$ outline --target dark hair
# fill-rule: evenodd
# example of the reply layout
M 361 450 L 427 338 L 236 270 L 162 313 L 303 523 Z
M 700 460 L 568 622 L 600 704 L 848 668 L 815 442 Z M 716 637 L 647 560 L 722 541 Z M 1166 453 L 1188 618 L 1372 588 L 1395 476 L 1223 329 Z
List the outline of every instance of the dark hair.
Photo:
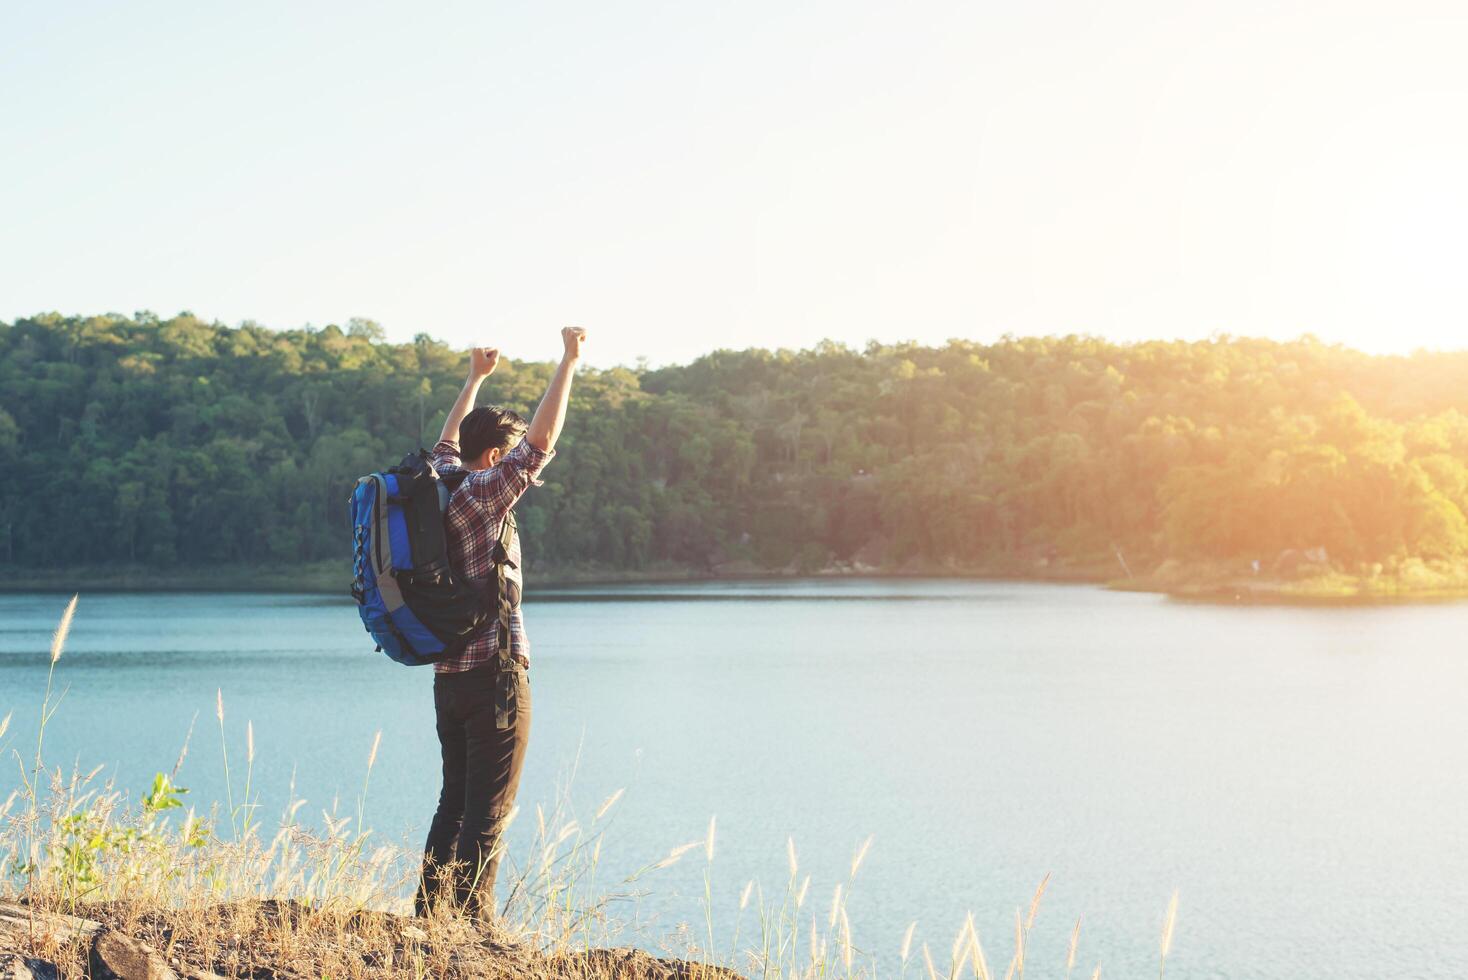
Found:
M 465 416 L 460 426 L 460 440 L 461 458 L 467 462 L 474 460 L 489 449 L 497 448 L 504 452 L 509 450 L 524 434 L 529 424 L 517 412 L 504 408 L 487 406 L 474 409 Z

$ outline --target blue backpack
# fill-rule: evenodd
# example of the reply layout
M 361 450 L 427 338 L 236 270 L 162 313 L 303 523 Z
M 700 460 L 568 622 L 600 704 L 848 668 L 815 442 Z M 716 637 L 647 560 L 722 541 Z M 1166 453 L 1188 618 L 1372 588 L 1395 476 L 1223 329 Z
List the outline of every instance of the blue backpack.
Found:
M 359 478 L 351 498 L 354 533 L 354 577 L 351 593 L 357 601 L 362 622 L 380 650 L 399 663 L 411 666 L 428 664 L 459 655 L 470 642 L 497 624 L 501 627 L 500 651 L 509 651 L 509 616 L 517 590 L 507 586 L 505 574 L 516 524 L 512 514 L 506 515 L 495 551 L 496 576 L 482 583 L 459 576 L 449 564 L 444 518 L 450 496 L 467 474 L 461 471 L 441 477 L 422 449 L 394 467 Z

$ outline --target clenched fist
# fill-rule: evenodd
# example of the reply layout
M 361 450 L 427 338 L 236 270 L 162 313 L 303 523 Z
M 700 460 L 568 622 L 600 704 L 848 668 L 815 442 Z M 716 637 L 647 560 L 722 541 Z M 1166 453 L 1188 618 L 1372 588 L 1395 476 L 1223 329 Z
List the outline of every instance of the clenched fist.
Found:
M 566 357 L 576 359 L 580 357 L 581 347 L 587 336 L 585 329 L 578 327 L 568 326 L 563 328 L 561 332 L 565 350 Z
M 480 347 L 471 348 L 470 378 L 482 379 L 491 375 L 497 366 L 500 354 L 498 348 Z

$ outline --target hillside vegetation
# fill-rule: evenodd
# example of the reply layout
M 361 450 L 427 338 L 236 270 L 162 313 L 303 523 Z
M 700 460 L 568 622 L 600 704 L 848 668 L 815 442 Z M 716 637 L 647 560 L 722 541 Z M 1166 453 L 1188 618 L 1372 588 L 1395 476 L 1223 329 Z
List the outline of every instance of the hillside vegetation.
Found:
M 1306 337 L 1291 343 L 1244 339 L 1118 345 L 1089 336 L 850 348 L 828 343 L 807 351 L 720 351 L 679 367 L 582 371 L 559 456 L 525 504 L 521 524 L 538 567 L 626 572 L 646 569 L 810 571 L 833 567 L 971 572 L 1076 566 L 1141 577 L 1205 568 L 1210 576 L 1302 574 L 1442 583 L 1468 554 L 1468 418 L 1457 409 L 1468 393 L 1468 353 L 1371 356 Z M 407 344 L 389 344 L 371 321 L 284 331 L 206 322 L 191 315 L 65 317 L 52 314 L 0 324 L 0 462 L 8 481 L 0 503 L 0 560 L 15 574 L 110 563 L 145 567 L 283 566 L 344 559 L 350 548 L 347 496 L 354 479 L 432 441 L 465 373 L 465 355 L 423 333 Z M 552 365 L 511 360 L 490 379 L 481 398 L 530 412 Z M 513 357 L 530 342 L 512 335 L 484 337 Z

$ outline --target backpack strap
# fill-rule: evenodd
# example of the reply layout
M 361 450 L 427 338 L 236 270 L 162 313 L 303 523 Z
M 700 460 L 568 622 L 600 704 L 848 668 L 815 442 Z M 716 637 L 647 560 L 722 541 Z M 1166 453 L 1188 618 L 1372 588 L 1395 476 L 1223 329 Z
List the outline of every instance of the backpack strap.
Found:
M 508 510 L 502 523 L 499 537 L 495 547 L 494 558 L 496 591 L 495 596 L 498 631 L 498 657 L 502 671 L 512 669 L 516 666 L 512 658 L 511 643 L 512 639 L 511 620 L 515 605 L 510 593 L 507 570 L 516 566 L 511 556 L 511 549 L 518 528 L 513 510 Z
M 517 567 L 512 555 L 512 546 L 517 534 L 517 523 L 512 511 L 507 511 L 500 528 L 500 532 L 491 550 L 492 573 L 489 577 L 465 579 L 479 594 L 486 610 L 492 610 L 492 616 L 465 638 L 472 641 L 494 629 L 497 639 L 497 654 L 492 664 L 497 672 L 520 670 L 520 665 L 513 658 L 512 644 L 513 640 L 512 619 L 519 597 L 507 573 L 509 569 Z
M 511 547 L 517 532 L 517 525 L 513 510 L 508 510 L 502 523 L 500 535 L 495 547 L 496 612 L 498 633 L 496 690 L 495 694 L 496 728 L 502 730 L 512 726 L 512 713 L 515 709 L 516 673 L 521 667 L 513 658 L 511 620 L 516 604 L 510 593 L 507 570 L 515 565 L 511 556 Z

